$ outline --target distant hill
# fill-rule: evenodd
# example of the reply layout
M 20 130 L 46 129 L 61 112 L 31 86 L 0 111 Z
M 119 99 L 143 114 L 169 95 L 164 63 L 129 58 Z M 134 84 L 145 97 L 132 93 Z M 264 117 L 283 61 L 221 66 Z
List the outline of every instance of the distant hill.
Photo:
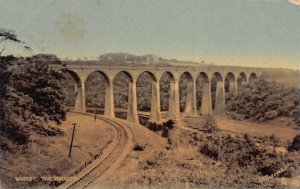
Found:
M 298 70 L 287 69 L 279 68 L 273 69 L 267 69 L 263 72 L 262 77 L 269 81 L 275 81 L 279 84 L 286 87 L 295 87 L 300 88 L 300 71 Z
M 160 63 L 158 62 L 162 59 L 161 58 L 154 55 L 148 54 L 149 55 L 138 56 L 126 53 L 109 53 L 101 55 L 100 54 L 99 59 L 100 63 L 137 63 Z
M 139 56 L 127 53 L 107 53 L 99 56 L 99 60 L 68 60 L 62 61 L 63 63 L 68 64 L 92 64 L 113 65 L 133 65 L 131 66 L 140 65 L 150 65 L 169 66 L 197 66 L 205 64 L 204 60 L 200 63 L 188 61 L 182 61 L 174 59 L 166 59 L 152 54 L 148 54 Z

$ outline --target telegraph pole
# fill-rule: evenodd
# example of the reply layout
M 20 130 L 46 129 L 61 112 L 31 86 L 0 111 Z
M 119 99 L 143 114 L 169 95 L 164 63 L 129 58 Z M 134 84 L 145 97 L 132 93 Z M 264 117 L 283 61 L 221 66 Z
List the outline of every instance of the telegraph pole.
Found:
M 97 113 L 97 107 L 95 110 L 94 120 L 96 123 Z
M 71 157 L 71 153 L 73 144 L 74 135 L 76 127 L 77 124 L 75 123 L 73 123 L 73 130 L 72 135 L 71 142 L 69 150 L 69 157 Z

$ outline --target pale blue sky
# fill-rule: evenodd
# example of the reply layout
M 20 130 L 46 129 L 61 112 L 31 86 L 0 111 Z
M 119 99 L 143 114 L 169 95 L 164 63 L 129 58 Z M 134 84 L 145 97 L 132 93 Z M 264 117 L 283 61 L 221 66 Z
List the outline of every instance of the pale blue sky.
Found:
M 230 64 L 252 66 L 300 68 L 300 6 L 291 5 L 287 0 L 0 0 L 0 27 L 15 30 L 19 37 L 34 49 L 34 53 L 51 53 L 56 54 L 60 57 L 70 57 L 75 58 L 82 57 L 95 58 L 101 54 L 111 52 L 126 52 L 139 55 L 151 53 L 167 58 L 174 58 L 185 60 L 214 62 L 216 64 Z M 24 55 L 23 49 L 9 43 L 6 54 L 12 53 Z

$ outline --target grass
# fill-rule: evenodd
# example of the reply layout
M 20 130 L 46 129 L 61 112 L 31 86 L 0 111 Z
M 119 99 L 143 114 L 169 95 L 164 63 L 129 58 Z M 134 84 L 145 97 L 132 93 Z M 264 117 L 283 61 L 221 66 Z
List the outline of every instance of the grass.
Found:
M 263 188 L 290 187 L 293 181 L 295 186 L 300 186 L 293 178 L 284 178 L 285 182 L 278 178 L 263 178 L 257 170 L 253 162 L 247 168 L 248 171 L 244 171 L 237 166 L 239 156 L 232 157 L 230 150 L 233 150 L 235 155 L 247 151 L 248 147 L 242 147 L 243 150 L 234 148 L 230 143 L 222 149 L 215 148 L 222 151 L 222 155 L 215 160 L 201 153 L 201 147 L 210 142 L 209 150 L 213 144 L 216 133 L 208 133 L 198 132 L 199 136 L 195 138 L 191 131 L 179 129 L 179 127 L 174 127 L 169 133 L 169 138 L 164 148 L 153 145 L 154 137 L 152 137 L 152 142 L 149 135 L 145 134 L 139 136 L 139 132 L 133 129 L 136 143 L 145 145 L 144 151 L 132 151 L 127 157 L 120 168 L 103 184 L 104 188 L 128 188 L 132 189 L 139 188 L 235 188 Z M 298 130 L 293 129 L 293 127 L 286 127 L 275 125 L 265 125 L 253 123 L 239 122 L 232 120 L 235 124 L 230 127 L 231 122 L 217 119 L 218 125 L 220 130 L 216 134 L 225 140 L 229 134 L 235 142 L 235 145 L 241 147 L 243 143 L 239 146 L 239 140 L 244 141 L 245 133 L 249 133 L 245 137 L 254 141 L 252 147 L 256 145 L 268 152 L 264 155 L 267 160 L 269 151 L 271 155 L 278 153 L 277 158 L 284 158 L 287 151 L 277 151 L 280 147 L 286 149 L 280 145 L 287 145 L 287 139 L 291 140 Z M 202 117 L 198 118 L 186 118 L 180 123 L 182 127 L 190 127 L 195 129 L 203 127 L 204 122 Z M 273 132 L 278 132 L 279 140 L 284 141 L 276 147 L 276 151 L 270 138 Z M 299 158 L 299 154 L 289 154 L 293 160 Z M 270 161 L 265 161 L 266 165 L 272 161 L 276 162 L 276 158 Z M 234 165 L 237 167 L 228 169 Z M 226 153 L 223 153 L 224 149 Z
M 95 155 L 100 154 L 103 149 L 110 143 L 114 133 L 106 123 L 100 120 L 94 121 L 94 118 L 81 115 L 76 115 L 72 113 L 68 113 L 66 122 L 59 126 L 65 132 L 65 136 L 45 137 L 36 136 L 32 138 L 33 141 L 25 148 L 16 149 L 13 155 L 5 152 L 1 152 L 0 163 L 1 167 L 0 172 L 1 181 L 4 187 L 10 188 L 21 187 L 19 188 L 26 187 L 33 185 L 39 185 L 44 186 L 50 183 L 44 183 L 16 182 L 14 177 L 29 176 L 33 177 L 50 176 L 54 176 L 58 175 L 63 176 L 68 176 L 76 171 L 76 169 L 87 161 L 93 159 Z M 68 157 L 70 141 L 72 133 L 72 123 L 77 123 L 78 125 L 76 128 L 71 158 Z
M 288 77 L 276 79 L 269 79 L 270 81 L 274 81 L 280 85 L 287 87 L 293 87 L 300 88 L 300 83 L 299 85 L 300 79 L 300 77 L 294 76 L 292 77 Z

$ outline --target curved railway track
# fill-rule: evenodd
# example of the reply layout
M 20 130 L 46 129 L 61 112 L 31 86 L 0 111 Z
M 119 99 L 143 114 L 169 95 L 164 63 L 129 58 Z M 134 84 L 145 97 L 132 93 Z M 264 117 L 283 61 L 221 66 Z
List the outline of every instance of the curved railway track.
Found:
M 86 188 L 96 179 L 100 177 L 105 173 L 115 164 L 115 162 L 121 158 L 126 156 L 126 149 L 130 147 L 131 133 L 130 133 L 128 125 L 110 118 L 102 116 L 97 116 L 97 119 L 104 121 L 110 124 L 116 129 L 117 133 L 117 138 L 114 143 L 113 146 L 109 152 L 99 159 L 92 163 L 87 169 L 83 169 L 81 172 L 76 175 L 76 179 L 72 181 L 66 182 L 59 186 L 60 189 L 79 188 Z M 94 116 L 93 114 L 83 113 L 77 113 L 80 114 Z

